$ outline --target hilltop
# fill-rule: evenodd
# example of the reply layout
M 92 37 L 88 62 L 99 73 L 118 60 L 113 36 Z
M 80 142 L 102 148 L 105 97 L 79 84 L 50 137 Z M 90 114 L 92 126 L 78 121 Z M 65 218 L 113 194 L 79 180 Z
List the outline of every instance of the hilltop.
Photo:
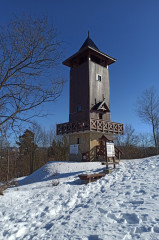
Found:
M 49 162 L 31 175 L 18 180 L 19 186 L 12 188 L 6 189 L 4 196 L 0 196 L 0 239 L 7 240 L 32 240 L 76 239 L 89 240 L 107 239 L 112 240 L 116 239 L 120 240 L 151 239 L 155 240 L 159 239 L 159 156 L 155 157 L 135 160 L 122 160 L 117 168 L 110 174 L 95 182 L 85 185 L 81 185 L 78 175 L 85 173 L 99 172 L 103 170 L 103 166 L 99 163 L 55 162 Z

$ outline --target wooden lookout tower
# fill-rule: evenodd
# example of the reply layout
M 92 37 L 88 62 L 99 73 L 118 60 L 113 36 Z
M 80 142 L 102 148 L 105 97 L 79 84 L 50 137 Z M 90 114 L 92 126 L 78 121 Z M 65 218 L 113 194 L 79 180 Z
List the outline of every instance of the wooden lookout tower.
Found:
M 90 39 L 89 34 L 79 51 L 64 61 L 63 64 L 70 67 L 70 99 L 69 118 L 69 122 L 60 124 L 57 125 L 57 135 L 61 135 L 68 134 L 70 148 L 69 159 L 75 161 L 87 160 L 88 161 L 94 161 L 99 160 L 99 156 L 103 154 L 101 142 L 104 140 L 112 143 L 113 138 L 112 135 L 123 134 L 124 129 L 123 124 L 119 123 L 111 122 L 110 115 L 109 85 L 109 75 L 108 66 L 116 62 L 117 60 L 100 51 L 93 41 Z

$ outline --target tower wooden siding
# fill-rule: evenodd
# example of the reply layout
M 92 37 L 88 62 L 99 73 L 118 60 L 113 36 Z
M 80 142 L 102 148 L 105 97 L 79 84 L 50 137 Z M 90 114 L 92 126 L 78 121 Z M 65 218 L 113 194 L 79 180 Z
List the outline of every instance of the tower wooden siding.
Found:
M 99 113 L 95 111 L 91 111 L 92 107 L 95 105 L 95 101 L 97 103 L 102 102 L 105 98 L 105 101 L 108 107 L 110 108 L 109 91 L 109 75 L 108 68 L 106 67 L 101 66 L 101 65 L 94 62 L 90 60 L 89 63 L 89 83 L 90 89 L 89 87 L 90 100 L 90 104 L 89 108 L 90 112 L 90 118 L 99 119 Z M 108 113 L 103 113 L 103 120 L 108 121 L 110 121 L 110 113 L 106 112 Z M 97 78 L 97 74 L 101 75 L 101 81 L 97 81 L 96 76 Z
M 108 68 L 100 65 L 88 59 L 87 61 L 76 67 L 70 69 L 70 107 L 69 122 L 86 121 L 88 121 L 90 118 L 99 119 L 99 112 L 92 110 L 93 106 L 97 103 L 102 102 L 104 99 L 109 109 L 110 107 L 109 92 L 109 75 Z M 103 116 L 103 120 L 108 121 L 110 121 L 110 114 L 111 113 L 107 112 L 102 114 Z M 101 81 L 97 81 L 97 78 L 96 80 L 98 74 L 102 77 Z M 81 106 L 81 110 L 79 113 L 77 110 L 78 106 Z
M 86 121 L 90 120 L 89 119 L 89 70 L 88 72 L 89 67 L 88 65 L 88 61 L 74 68 L 71 68 L 70 71 L 70 105 L 69 122 Z M 81 111 L 78 112 L 78 106 L 81 106 Z

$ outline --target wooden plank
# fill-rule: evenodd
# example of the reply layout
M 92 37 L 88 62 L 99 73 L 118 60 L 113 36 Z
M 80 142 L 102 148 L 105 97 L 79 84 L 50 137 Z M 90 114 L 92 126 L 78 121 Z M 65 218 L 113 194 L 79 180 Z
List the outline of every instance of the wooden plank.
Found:
M 87 178 L 87 174 L 82 174 L 84 175 L 78 175 L 78 177 L 82 180 L 86 180 Z
M 88 174 L 78 175 L 79 178 L 85 180 L 83 179 L 87 179 L 95 177 L 101 177 L 105 176 L 105 173 L 96 173 L 98 174 L 94 174 L 86 175 Z
M 105 173 L 96 173 L 98 174 L 94 174 L 86 175 L 88 174 L 79 175 L 77 176 L 81 179 L 82 183 L 86 183 L 95 181 L 99 179 L 100 179 L 100 178 L 105 176 Z

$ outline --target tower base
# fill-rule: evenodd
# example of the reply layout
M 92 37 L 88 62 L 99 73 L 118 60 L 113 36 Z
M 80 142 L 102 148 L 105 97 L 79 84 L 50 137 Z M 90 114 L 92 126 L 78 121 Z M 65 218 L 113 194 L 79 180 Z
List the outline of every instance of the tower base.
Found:
M 101 156 L 97 158 L 97 152 L 96 150 L 99 145 L 99 139 L 104 135 L 102 132 L 90 131 L 84 131 L 86 132 L 81 132 L 69 134 L 69 144 L 70 148 L 69 153 L 69 160 L 72 161 L 102 161 L 104 157 L 102 156 Z

